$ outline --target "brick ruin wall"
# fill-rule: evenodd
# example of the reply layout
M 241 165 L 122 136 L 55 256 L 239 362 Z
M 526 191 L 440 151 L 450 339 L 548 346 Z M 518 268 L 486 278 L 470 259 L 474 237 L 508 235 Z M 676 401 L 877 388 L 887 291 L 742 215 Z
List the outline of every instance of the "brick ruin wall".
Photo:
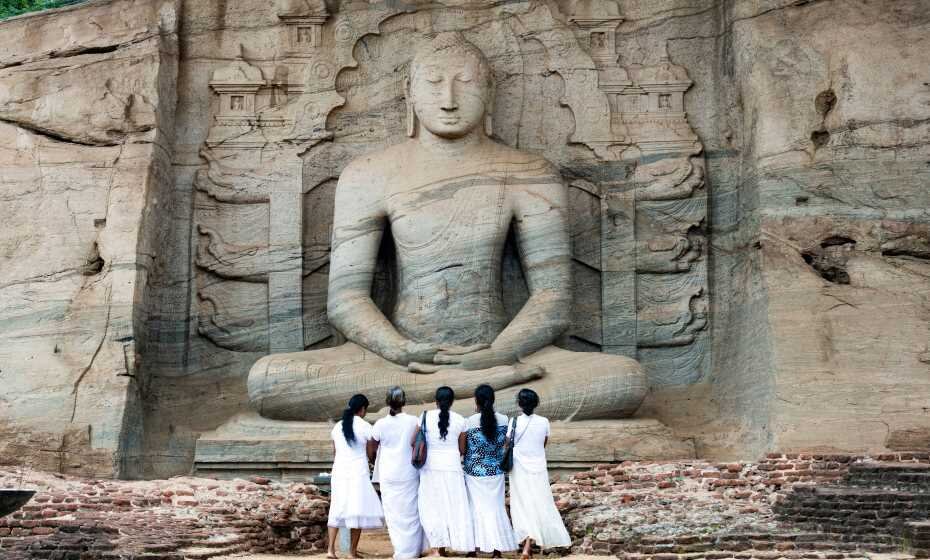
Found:
M 719 463 L 696 461 L 668 462 L 630 462 L 596 467 L 553 485 L 554 496 L 574 540 L 571 552 L 659 560 L 691 560 L 699 558 L 860 558 L 864 552 L 901 551 L 907 543 L 883 537 L 851 541 L 792 522 L 791 516 L 780 515 L 778 509 L 799 495 L 796 490 L 835 485 L 849 475 L 850 467 L 874 460 L 917 465 L 930 465 L 929 453 L 897 453 L 872 457 L 852 455 L 772 454 L 757 462 Z M 0 470 L 0 487 L 38 489 L 36 497 L 19 512 L 0 520 L 0 557 L 9 560 L 30 558 L 85 559 L 110 558 L 179 560 L 183 558 L 208 558 L 240 552 L 313 553 L 324 549 L 328 499 L 316 486 L 300 483 L 284 484 L 257 477 L 250 480 L 221 481 L 186 477 L 140 482 L 81 479 L 37 472 Z M 917 522 L 912 529 L 912 540 L 926 539 L 928 531 Z

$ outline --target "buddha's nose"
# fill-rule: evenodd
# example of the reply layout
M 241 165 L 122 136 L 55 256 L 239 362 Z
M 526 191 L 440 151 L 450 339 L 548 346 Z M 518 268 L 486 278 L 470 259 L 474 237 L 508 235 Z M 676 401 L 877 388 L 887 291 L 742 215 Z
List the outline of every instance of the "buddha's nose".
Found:
M 440 107 L 443 111 L 452 112 L 458 109 L 458 105 L 453 85 L 450 81 L 443 90 Z

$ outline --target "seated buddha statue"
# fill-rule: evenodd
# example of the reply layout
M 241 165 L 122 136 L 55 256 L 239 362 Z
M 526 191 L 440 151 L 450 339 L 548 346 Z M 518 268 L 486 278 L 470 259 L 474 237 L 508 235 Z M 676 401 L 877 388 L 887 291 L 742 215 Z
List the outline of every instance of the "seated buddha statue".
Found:
M 327 309 L 329 322 L 348 340 L 343 346 L 263 357 L 251 368 L 248 379 L 249 402 L 262 415 L 270 419 L 320 421 L 336 419 L 353 393 L 382 394 L 395 384 L 405 388 L 409 403 L 429 402 L 437 386 L 447 385 L 466 397 L 482 382 L 498 389 L 497 402 L 505 406 L 522 387 L 531 386 L 543 397 L 538 413 L 560 420 L 611 419 L 631 416 L 647 393 L 647 382 L 638 361 L 624 356 L 570 351 L 552 345 L 570 323 L 573 290 L 567 189 L 555 167 L 541 156 L 502 145 L 488 137 L 494 86 L 490 65 L 481 51 L 458 33 L 441 33 L 413 56 L 407 82 L 407 141 L 353 160 L 341 174 L 336 189 Z M 502 292 L 503 250 L 512 227 L 528 290 L 528 300 L 511 320 L 506 312 Z M 393 308 L 384 313 L 370 295 L 382 240 L 389 228 L 396 253 L 397 292 Z

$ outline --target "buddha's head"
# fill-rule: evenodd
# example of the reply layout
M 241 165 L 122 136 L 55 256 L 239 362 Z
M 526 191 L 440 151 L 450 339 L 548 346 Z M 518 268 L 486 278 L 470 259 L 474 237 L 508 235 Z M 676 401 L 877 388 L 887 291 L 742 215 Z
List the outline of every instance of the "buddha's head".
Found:
M 442 138 L 453 139 L 462 138 L 476 131 L 491 135 L 490 117 L 492 110 L 494 84 L 490 66 L 484 54 L 458 32 L 448 32 L 440 34 L 417 51 L 410 65 L 407 86 L 407 134 L 412 137 L 416 135 L 419 123 L 431 133 Z

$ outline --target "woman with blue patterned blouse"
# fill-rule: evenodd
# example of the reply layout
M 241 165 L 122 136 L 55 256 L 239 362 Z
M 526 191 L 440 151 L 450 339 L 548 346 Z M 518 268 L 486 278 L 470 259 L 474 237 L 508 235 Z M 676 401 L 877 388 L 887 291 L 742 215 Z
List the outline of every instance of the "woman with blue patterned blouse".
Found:
M 517 542 L 505 506 L 505 475 L 500 466 L 508 425 L 508 417 L 495 413 L 493 405 L 495 398 L 493 387 L 481 384 L 475 391 L 475 400 L 478 413 L 467 419 L 466 446 L 464 462 L 465 477 L 473 519 L 476 551 L 492 552 L 495 558 L 501 557 L 501 551 L 517 550 Z

